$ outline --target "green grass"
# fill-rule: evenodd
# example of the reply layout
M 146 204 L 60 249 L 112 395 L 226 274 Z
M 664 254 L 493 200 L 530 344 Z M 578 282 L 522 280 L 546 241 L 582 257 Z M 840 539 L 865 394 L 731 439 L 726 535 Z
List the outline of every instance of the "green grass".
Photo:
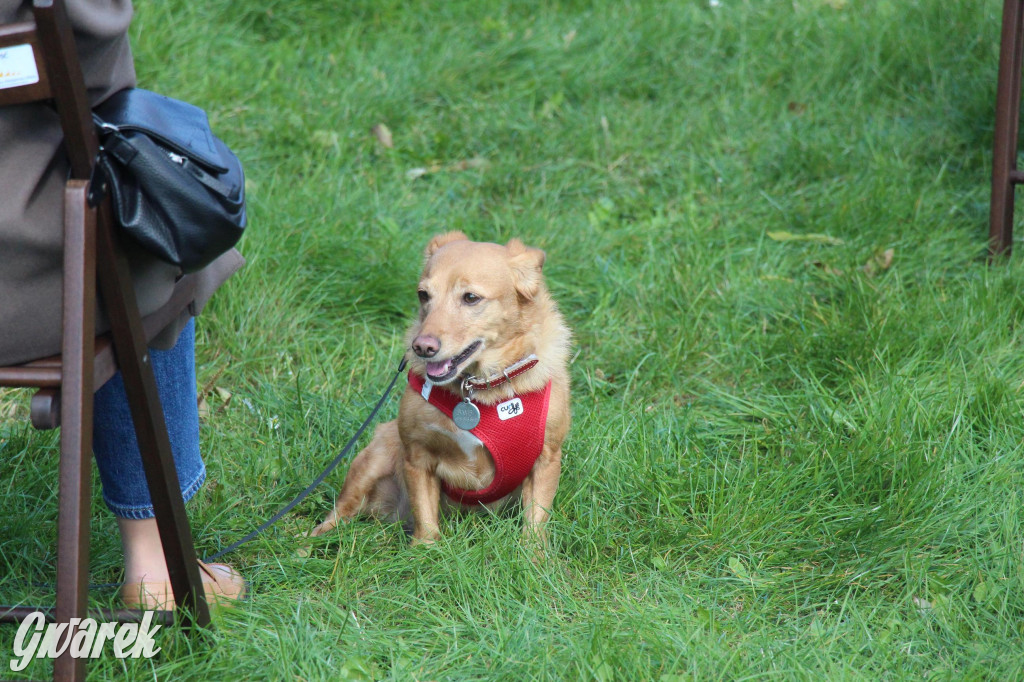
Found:
M 457 680 L 1024 679 L 1024 268 L 1019 257 L 992 269 L 985 264 L 992 120 L 1001 4 L 837 0 L 601 3 L 567 2 L 174 2 L 140 2 L 133 30 L 140 84 L 200 104 L 247 166 L 252 226 L 241 246 L 249 261 L 200 318 L 199 384 L 210 389 L 202 436 L 211 479 L 190 507 L 198 548 L 208 554 L 255 527 L 305 486 L 354 431 L 399 362 L 404 328 L 414 313 L 422 247 L 435 232 L 460 228 L 481 241 L 517 237 L 548 252 L 548 281 L 576 335 L 572 428 L 551 524 L 552 552 L 537 566 L 519 541 L 517 517 L 447 520 L 438 546 L 410 549 L 399 528 L 363 521 L 345 527 L 301 558 L 293 536 L 324 517 L 344 476 L 339 471 L 290 517 L 231 558 L 253 583 L 253 600 L 220 618 L 208 644 L 161 632 L 164 652 L 152 662 L 105 659 L 90 664 L 92 678 L 308 680 L 333 679 Z M 48 597 L 22 581 L 53 578 L 55 439 L 9 421 L 0 432 L 0 588 L 7 599 Z M 96 493 L 92 578 L 116 581 L 120 558 L 114 523 Z M 380 122 L 394 133 L 394 149 L 384 149 L 369 131 Z M 0 630 L 0 665 L 14 636 Z

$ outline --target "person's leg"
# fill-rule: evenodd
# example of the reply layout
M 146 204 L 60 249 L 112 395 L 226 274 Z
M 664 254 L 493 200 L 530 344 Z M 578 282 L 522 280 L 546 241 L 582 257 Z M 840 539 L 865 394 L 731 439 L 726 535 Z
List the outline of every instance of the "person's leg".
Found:
M 124 551 L 126 586 L 138 585 L 142 582 L 160 584 L 169 578 L 122 378 L 119 373 L 96 393 L 94 407 L 94 438 L 93 447 L 102 484 L 104 500 L 117 518 Z M 199 427 L 194 358 L 194 322 L 190 321 L 171 350 L 163 351 L 150 349 L 150 356 L 167 427 L 183 497 L 187 501 L 199 490 L 206 474 L 199 447 Z M 228 579 L 233 579 L 230 570 L 216 570 Z M 203 573 L 204 583 L 213 577 Z
M 94 402 L 94 426 L 93 447 L 102 484 L 104 500 L 116 517 L 136 520 L 151 519 L 154 515 L 130 410 L 121 374 L 117 374 L 96 392 Z M 199 429 L 194 356 L 194 321 L 190 321 L 183 330 L 174 347 L 165 351 L 150 349 L 151 364 L 155 377 L 183 497 L 188 501 L 203 483 L 206 474 L 199 447 Z

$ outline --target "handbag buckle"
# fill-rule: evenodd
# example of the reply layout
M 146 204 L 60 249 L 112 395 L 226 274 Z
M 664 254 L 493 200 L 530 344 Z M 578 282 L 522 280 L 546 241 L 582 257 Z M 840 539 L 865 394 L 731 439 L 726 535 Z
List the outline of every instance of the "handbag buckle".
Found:
M 103 200 L 106 196 L 109 190 L 109 180 L 100 160 L 100 155 L 97 156 L 92 168 L 87 195 L 87 203 L 90 208 L 96 208 Z

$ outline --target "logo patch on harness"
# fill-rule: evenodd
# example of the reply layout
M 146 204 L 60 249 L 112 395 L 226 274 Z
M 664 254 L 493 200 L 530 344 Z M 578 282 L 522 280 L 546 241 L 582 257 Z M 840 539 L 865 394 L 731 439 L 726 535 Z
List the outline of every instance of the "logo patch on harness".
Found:
M 503 421 L 516 417 L 524 413 L 524 408 L 520 398 L 516 397 L 512 399 L 501 403 L 497 405 L 497 411 L 499 418 Z

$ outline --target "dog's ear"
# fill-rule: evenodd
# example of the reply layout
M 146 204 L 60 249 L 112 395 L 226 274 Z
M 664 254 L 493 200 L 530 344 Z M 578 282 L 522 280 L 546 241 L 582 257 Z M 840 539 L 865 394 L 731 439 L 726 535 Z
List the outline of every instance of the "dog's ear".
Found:
M 469 239 L 462 231 L 451 231 L 446 233 L 435 236 L 429 243 L 425 251 L 425 257 L 430 258 L 438 249 L 451 242 Z
M 517 239 L 511 239 L 506 246 L 509 252 L 509 263 L 512 271 L 514 286 L 521 297 L 528 301 L 533 299 L 540 289 L 542 282 L 541 274 L 546 255 L 543 250 L 526 246 Z

